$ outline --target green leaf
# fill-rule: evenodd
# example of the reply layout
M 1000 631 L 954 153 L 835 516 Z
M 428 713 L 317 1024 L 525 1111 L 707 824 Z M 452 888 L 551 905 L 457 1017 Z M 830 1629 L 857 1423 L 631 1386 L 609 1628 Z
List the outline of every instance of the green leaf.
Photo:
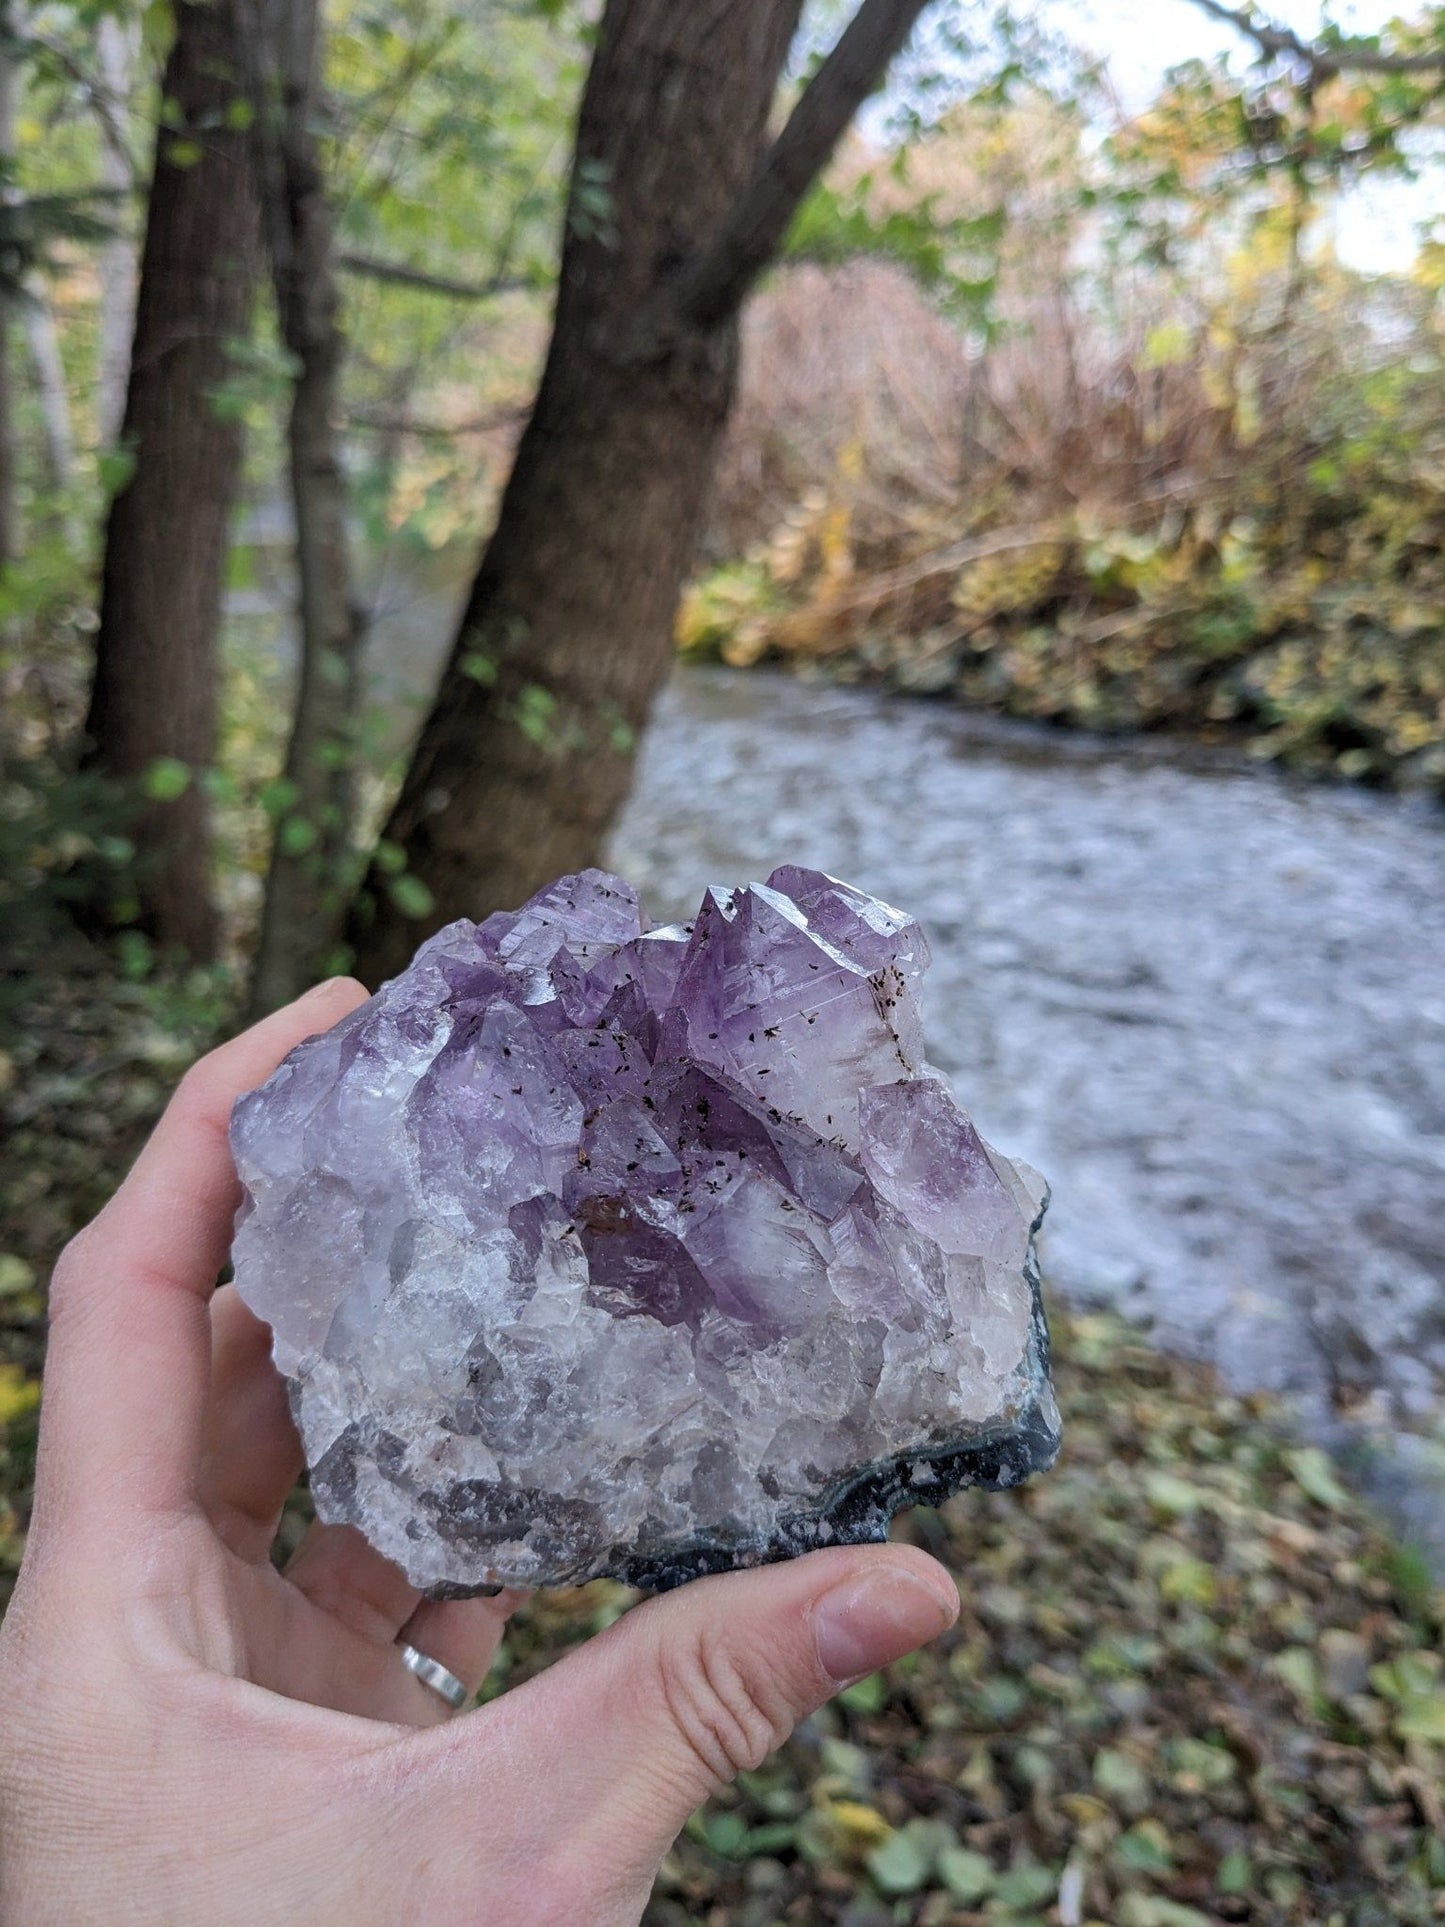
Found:
M 2 1254 L 0 1258 L 0 1298 L 17 1297 L 30 1290 L 36 1280 L 34 1270 L 26 1261 L 12 1254 Z
M 231 805 L 237 803 L 240 797 L 240 786 L 234 773 L 229 770 L 214 767 L 204 772 L 201 780 L 207 795 L 214 801 L 223 805 Z
M 1135 1892 L 1127 1894 L 1121 1900 L 1118 1912 L 1118 1927 L 1213 1927 L 1208 1917 L 1196 1909 L 1159 1896 L 1150 1896 Z
M 117 950 L 121 976 L 128 981 L 135 982 L 143 980 L 150 974 L 154 960 L 154 952 L 150 941 L 141 931 L 126 930 L 121 932 L 117 940 Z
M 1144 1483 L 1146 1494 L 1151 1504 L 1161 1512 L 1174 1517 L 1190 1516 L 1200 1508 L 1203 1496 L 1198 1488 L 1176 1475 L 1161 1470 L 1151 1470 L 1146 1477 Z
M 236 592 L 255 588 L 259 581 L 258 559 L 259 553 L 257 547 L 243 541 L 235 541 L 232 546 L 227 557 L 225 581 L 228 590 Z
M 1030 1787 L 1041 1787 L 1052 1783 L 1055 1773 L 1055 1758 L 1050 1749 L 1036 1745 L 1022 1744 L 1014 1748 L 1011 1765 L 1012 1772 L 1019 1782 Z
M 980 1681 L 974 1696 L 986 1719 L 995 1726 L 1004 1726 L 1015 1720 L 1029 1703 L 1028 1690 L 1024 1683 L 1008 1673 L 999 1672 Z
M 167 143 L 164 150 L 165 158 L 168 164 L 178 169 L 188 169 L 198 163 L 203 157 L 204 149 L 199 143 L 188 139 L 176 139 Z
M 1241 1850 L 1233 1850 L 1225 1855 L 1221 1861 L 1215 1877 L 1215 1887 L 1220 1894 L 1234 1896 L 1248 1893 L 1253 1882 L 1253 1868 L 1249 1856 Z
M 865 1863 L 870 1876 L 881 1893 L 889 1897 L 899 1897 L 917 1892 L 927 1881 L 936 1857 L 937 1849 L 926 1823 L 911 1822 L 867 1855 Z
M 1184 1735 L 1168 1743 L 1166 1753 L 1171 1769 L 1175 1775 L 1211 1788 L 1227 1784 L 1236 1777 L 1238 1769 L 1234 1755 L 1225 1747 Z
M 751 1828 L 743 1845 L 743 1853 L 749 1858 L 773 1854 L 791 1849 L 796 1843 L 798 1828 L 794 1821 L 775 1821 Z
M 1435 1692 L 1442 1673 L 1442 1657 L 1434 1652 L 1405 1651 L 1389 1662 L 1382 1662 L 1370 1668 L 1369 1681 L 1375 1692 L 1383 1698 L 1402 1704 L 1412 1699 L 1432 1697 Z
M 1058 1888 L 1058 1875 L 1046 1867 L 1034 1864 L 1023 1864 L 996 1877 L 992 1893 L 993 1899 L 1005 1907 L 1018 1911 L 1036 1908 L 1053 1900 Z
M 1159 324 L 1148 332 L 1140 361 L 1144 369 L 1155 370 L 1182 365 L 1190 359 L 1193 345 L 1192 331 L 1183 321 L 1174 320 Z
M 383 839 L 376 845 L 373 855 L 373 861 L 378 872 L 385 876 L 398 876 L 405 869 L 407 860 L 406 851 L 400 844 Z
M 1156 1821 L 1142 1821 L 1122 1835 L 1116 1844 L 1115 1851 L 1124 1863 L 1135 1870 L 1150 1874 L 1165 1874 L 1173 1867 L 1173 1856 L 1165 1829 Z
M 190 786 L 191 772 L 185 763 L 174 757 L 162 757 L 154 760 L 146 769 L 141 780 L 141 787 L 145 795 L 155 801 L 173 801 L 182 796 Z
M 251 400 L 242 383 L 219 384 L 210 390 L 207 396 L 207 404 L 214 420 L 224 423 L 240 423 L 245 421 Z
M 558 706 L 556 697 L 541 685 L 529 684 L 520 691 L 513 709 L 513 717 L 522 734 L 537 747 L 546 747 L 553 741 L 555 719 Z
M 1331 1510 L 1347 1510 L 1351 1497 L 1336 1476 L 1332 1463 L 1324 1451 L 1317 1447 L 1307 1447 L 1285 1453 L 1285 1461 L 1295 1482 L 1306 1495 L 1317 1503 Z
M 1095 1757 L 1093 1765 L 1093 1778 L 1097 1787 L 1105 1794 L 1130 1801 L 1142 1800 L 1149 1792 L 1149 1782 L 1142 1766 L 1133 1756 L 1115 1749 L 1102 1749 Z
M 495 684 L 498 674 L 498 666 L 494 657 L 482 650 L 471 650 L 461 656 L 459 665 L 463 674 L 482 686 L 489 687 Z
M 402 874 L 391 879 L 388 885 L 388 894 L 394 906 L 405 917 L 418 920 L 427 916 L 434 906 L 434 897 L 422 880 L 411 874 Z
M 838 1699 L 849 1710 L 856 1713 L 869 1714 L 878 1712 L 887 1701 L 889 1689 L 886 1677 L 881 1673 L 876 1673 L 857 1681 L 839 1694 Z
M 1428 1561 L 1417 1547 L 1402 1545 L 1386 1548 L 1382 1561 L 1387 1576 L 1408 1616 L 1423 1623 L 1433 1609 L 1436 1591 L 1434 1579 Z
M 797 1827 L 796 1847 L 802 1858 L 814 1865 L 829 1865 L 836 1857 L 838 1846 L 837 1836 L 829 1817 L 825 1812 L 816 1809 L 803 1815 Z
M 305 818 L 293 816 L 288 818 L 281 824 L 277 839 L 280 850 L 287 856 L 299 856 L 314 848 L 319 840 L 319 832 L 316 825 Z
M 1135 1633 L 1107 1634 L 1086 1651 L 1083 1662 L 1085 1670 L 1092 1676 L 1105 1679 L 1127 1679 L 1147 1671 L 1159 1662 L 1162 1650 L 1158 1641 L 1145 1634 Z
M 938 1872 L 950 1896 L 969 1905 L 982 1899 L 993 1889 L 995 1870 L 991 1862 L 983 1855 L 958 1846 L 949 1846 L 938 1855 Z
M 703 1814 L 702 1831 L 707 1844 L 717 1853 L 730 1858 L 736 1856 L 746 1840 L 749 1830 L 745 1816 L 735 1810 Z
M 102 495 L 108 502 L 121 493 L 134 475 L 136 464 L 136 450 L 131 444 L 118 444 L 110 449 L 101 451 L 97 457 L 97 475 Z
M 1314 1704 L 1320 1693 L 1319 1669 L 1315 1654 L 1306 1647 L 1292 1647 L 1285 1649 L 1269 1660 L 1267 1668 L 1283 1681 L 1305 1704 Z
M 280 777 L 267 782 L 260 789 L 258 799 L 263 810 L 272 820 L 278 820 L 290 811 L 299 798 L 299 788 L 290 778 Z
M 1413 1698 L 1406 1701 L 1394 1723 L 1396 1734 L 1402 1739 L 1445 1745 L 1445 1695 L 1436 1695 L 1429 1698 Z
M 1213 1568 L 1199 1559 L 1186 1558 L 1167 1565 L 1160 1574 L 1159 1585 L 1161 1596 L 1168 1602 L 1208 1607 L 1214 1604 L 1217 1596 L 1217 1585 Z

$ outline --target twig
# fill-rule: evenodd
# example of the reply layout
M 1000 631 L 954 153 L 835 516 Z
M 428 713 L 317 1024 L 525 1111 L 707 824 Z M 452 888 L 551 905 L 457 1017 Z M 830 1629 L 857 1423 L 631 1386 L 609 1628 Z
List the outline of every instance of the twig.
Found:
M 1348 41 L 1329 48 L 1318 47 L 1286 27 L 1257 19 L 1250 7 L 1233 8 L 1221 0 L 1192 0 L 1194 4 L 1210 16 L 1232 26 L 1254 42 L 1264 55 L 1290 59 L 1306 67 L 1317 81 L 1333 78 L 1346 71 L 1394 75 L 1425 74 L 1445 72 L 1445 48 L 1409 55 L 1392 55 L 1362 43 Z
M 536 284 L 526 276 L 499 274 L 477 284 L 435 275 L 406 265 L 356 253 L 342 253 L 337 257 L 339 266 L 347 272 L 382 282 L 405 286 L 448 298 L 466 301 L 483 301 L 508 293 L 531 290 Z
M 798 208 L 862 103 L 878 84 L 892 59 L 904 45 L 928 0 L 865 0 L 800 96 L 790 116 L 731 213 L 718 240 L 682 286 L 679 303 L 689 320 L 705 328 L 716 324 L 735 312 L 754 281 L 775 255 Z
M 124 102 L 118 99 L 106 83 L 94 75 L 61 44 L 34 30 L 27 34 L 28 45 L 49 57 L 63 73 L 87 95 L 101 125 L 102 136 L 114 155 L 123 162 L 135 185 L 139 172 L 129 146 L 124 121 Z
M 529 411 L 530 403 L 517 404 L 457 423 L 423 420 L 401 414 L 350 407 L 347 412 L 347 425 L 389 434 L 441 439 L 488 433 L 520 424 Z

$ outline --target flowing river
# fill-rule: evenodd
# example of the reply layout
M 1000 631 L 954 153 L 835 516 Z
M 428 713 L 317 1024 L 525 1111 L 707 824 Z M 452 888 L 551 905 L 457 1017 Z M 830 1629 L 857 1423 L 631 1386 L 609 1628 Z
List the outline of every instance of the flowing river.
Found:
M 1445 857 L 1439 815 L 1420 803 L 1301 783 L 1180 745 L 1131 747 L 972 717 L 942 706 L 755 672 L 688 669 L 673 679 L 645 743 L 637 787 L 613 843 L 613 864 L 643 887 L 655 916 L 690 913 L 705 883 L 756 879 L 784 860 L 826 868 L 918 914 L 934 947 L 924 1006 L 932 1054 L 988 1137 L 1043 1169 L 1055 1193 L 1042 1244 L 1046 1279 L 1075 1304 L 1112 1307 L 1149 1324 L 1160 1343 L 1214 1360 L 1232 1385 L 1290 1394 L 1309 1429 L 1345 1452 L 1390 1512 L 1445 1567 Z

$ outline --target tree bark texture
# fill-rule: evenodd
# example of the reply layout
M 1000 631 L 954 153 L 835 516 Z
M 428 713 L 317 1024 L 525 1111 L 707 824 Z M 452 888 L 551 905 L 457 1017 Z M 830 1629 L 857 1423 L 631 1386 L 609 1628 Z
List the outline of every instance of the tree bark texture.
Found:
M 728 276 L 729 298 L 698 319 L 686 299 L 768 166 L 767 123 L 801 0 L 608 0 L 580 115 L 553 336 L 540 390 L 437 698 L 419 742 L 350 927 L 358 974 L 373 983 L 403 967 L 420 935 L 448 920 L 514 904 L 561 873 L 593 861 L 629 783 L 635 739 L 671 661 L 674 610 L 693 551 L 736 378 L 737 310 L 756 264 Z M 409 920 L 388 894 L 388 876 L 402 861 L 433 901 L 427 917 Z M 864 11 L 896 10 L 898 0 L 865 0 Z M 794 205 L 812 177 L 791 183 Z
M 15 351 L 15 314 L 21 297 L 19 285 L 0 285 L 0 571 L 9 567 L 16 558 L 18 546 L 18 485 L 15 416 L 19 392 Z M 17 19 L 11 0 L 0 0 L 0 172 L 4 172 L 0 187 L 8 210 L 13 207 L 17 195 L 10 180 L 15 158 L 16 121 L 20 95 L 20 68 L 16 47 Z
M 347 529 L 347 490 L 339 449 L 340 379 L 344 357 L 331 211 L 314 131 L 318 111 L 321 25 L 317 0 L 271 0 L 261 11 L 268 31 L 251 36 L 248 66 L 257 106 L 254 154 L 282 337 L 296 362 L 287 437 L 299 591 L 300 672 L 285 770 L 293 799 L 276 826 L 251 995 L 252 1014 L 258 1016 L 295 996 L 316 978 L 335 946 L 345 904 L 353 822 L 353 764 L 361 630 L 353 600 Z
M 162 85 L 171 120 L 160 129 L 142 253 L 135 330 L 122 434 L 135 466 L 111 505 L 105 536 L 96 668 L 85 732 L 89 765 L 131 786 L 160 758 L 174 758 L 191 777 L 179 798 L 146 803 L 135 825 L 143 925 L 161 942 L 201 959 L 213 954 L 217 931 L 210 889 L 209 813 L 202 779 L 213 759 L 217 716 L 216 641 L 230 522 L 241 479 L 242 429 L 215 401 L 230 368 L 229 345 L 248 328 L 259 259 L 257 221 L 244 119 L 233 111 L 244 95 L 238 59 L 237 0 L 182 0 Z

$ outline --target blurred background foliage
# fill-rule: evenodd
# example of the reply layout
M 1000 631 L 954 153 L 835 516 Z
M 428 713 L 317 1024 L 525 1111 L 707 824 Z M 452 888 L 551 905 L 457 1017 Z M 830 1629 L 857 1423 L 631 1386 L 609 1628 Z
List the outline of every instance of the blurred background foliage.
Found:
M 1306 169 L 1255 156 L 1257 113 L 1220 70 L 1187 69 L 1150 109 L 1100 143 L 1080 102 L 1035 88 L 957 106 L 882 175 L 867 169 L 826 207 L 839 233 L 877 237 L 870 258 L 827 271 L 785 270 L 750 316 L 748 375 L 721 472 L 712 569 L 695 582 L 679 615 L 679 646 L 741 665 L 773 657 L 1053 722 L 1107 730 L 1184 729 L 1316 772 L 1438 790 L 1445 781 L 1445 635 L 1441 626 L 1441 271 L 1432 241 L 1402 275 L 1364 275 L 1340 263 L 1330 245 L 1328 211 L 1342 168 L 1377 139 L 1374 94 L 1336 82 L 1315 107 L 1333 115 Z M 900 244 L 899 205 L 924 219 L 914 273 Z M 951 226 L 944 195 L 988 211 Z M 822 254 L 804 222 L 799 250 Z M 918 291 L 944 288 L 942 309 Z
M 434 557 L 451 551 L 450 583 L 494 506 L 544 353 L 575 112 L 590 30 L 586 7 L 497 4 L 467 18 L 435 0 L 406 0 L 399 6 L 342 5 L 328 10 L 328 66 L 320 129 L 346 286 L 343 439 L 349 502 L 358 540 L 360 620 L 411 599 Z M 106 303 L 132 303 L 152 127 L 168 119 L 159 66 L 175 28 L 169 6 L 43 6 L 16 29 L 23 89 L 9 171 L 16 205 L 55 204 L 61 213 L 19 266 L 18 311 L 57 352 L 51 383 L 31 349 L 7 402 L 15 447 L 14 514 L 24 534 L 0 581 L 0 903 L 17 959 L 71 929 L 74 902 L 93 891 L 96 860 L 114 873 L 113 921 L 138 921 L 128 829 L 144 799 L 165 800 L 193 774 L 160 758 L 130 794 L 73 766 L 92 671 L 99 549 L 106 508 L 133 473 L 134 455 L 105 418 L 102 355 Z M 254 939 L 272 831 L 286 804 L 280 778 L 294 676 L 288 516 L 278 491 L 292 366 L 266 303 L 257 301 L 252 328 L 227 343 L 227 376 L 211 393 L 211 408 L 245 426 L 245 484 L 227 563 L 219 754 L 200 778 L 216 806 L 213 885 L 224 913 L 233 996 Z M 382 667 L 356 755 L 374 819 L 415 716 L 398 706 Z M 106 278 L 98 232 L 129 256 L 119 295 Z M 122 151 L 127 182 L 95 199 L 109 147 Z M 102 57 L 105 32 L 121 42 L 120 92 Z M 142 957 L 150 939 L 138 928 L 125 954 Z

